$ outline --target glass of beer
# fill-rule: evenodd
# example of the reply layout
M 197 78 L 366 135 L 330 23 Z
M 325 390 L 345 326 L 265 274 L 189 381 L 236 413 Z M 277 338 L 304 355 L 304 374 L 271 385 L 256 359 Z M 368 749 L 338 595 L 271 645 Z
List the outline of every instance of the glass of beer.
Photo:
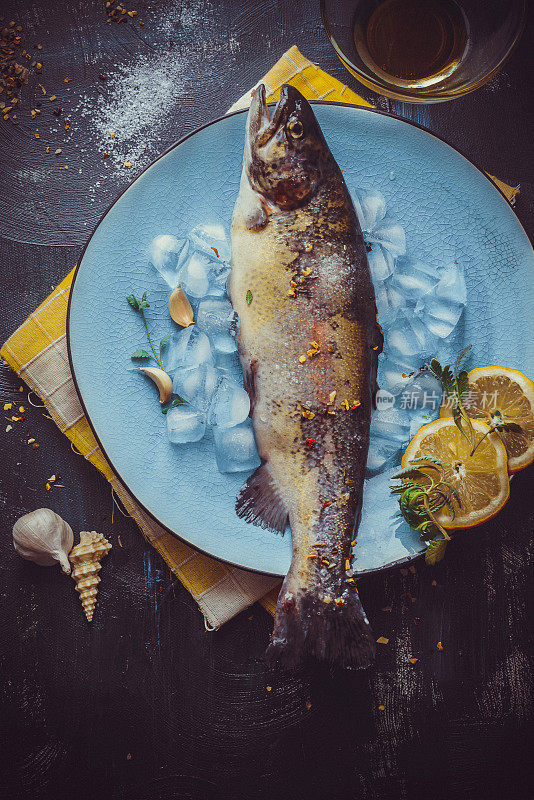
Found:
M 439 102 L 462 96 L 487 82 L 503 65 L 520 37 L 524 24 L 527 0 L 320 0 L 323 22 L 331 43 L 344 65 L 361 83 L 382 95 L 410 102 Z

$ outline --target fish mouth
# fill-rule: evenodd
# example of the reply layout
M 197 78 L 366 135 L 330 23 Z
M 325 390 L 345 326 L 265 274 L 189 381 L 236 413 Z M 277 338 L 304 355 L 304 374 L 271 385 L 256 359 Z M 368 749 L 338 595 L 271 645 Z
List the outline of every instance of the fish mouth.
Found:
M 265 86 L 262 82 L 255 90 L 250 108 L 248 120 L 248 128 L 249 136 L 254 139 L 257 147 L 263 147 L 269 142 L 279 128 L 285 121 L 296 105 L 296 101 L 303 96 L 295 88 L 287 84 L 282 85 L 280 92 L 280 97 L 271 117 L 267 106 Z

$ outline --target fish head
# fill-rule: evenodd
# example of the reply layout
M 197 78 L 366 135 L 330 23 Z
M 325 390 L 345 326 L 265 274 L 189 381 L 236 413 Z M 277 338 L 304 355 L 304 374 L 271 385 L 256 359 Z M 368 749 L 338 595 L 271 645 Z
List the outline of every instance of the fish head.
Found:
M 281 87 L 279 100 L 271 117 L 266 102 L 265 86 L 261 84 L 254 93 L 247 120 L 244 165 L 246 174 L 252 188 L 266 200 L 285 210 L 304 206 L 317 191 L 332 157 L 321 130 L 309 103 L 296 88 L 285 84 Z

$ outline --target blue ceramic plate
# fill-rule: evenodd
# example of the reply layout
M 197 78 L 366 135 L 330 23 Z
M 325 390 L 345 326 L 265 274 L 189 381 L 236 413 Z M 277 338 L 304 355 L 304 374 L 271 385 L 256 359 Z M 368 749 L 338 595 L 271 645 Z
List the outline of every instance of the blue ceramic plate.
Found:
M 71 292 L 68 331 L 69 351 L 78 391 L 95 434 L 118 476 L 151 516 L 177 536 L 208 553 L 242 567 L 278 575 L 285 574 L 290 564 L 291 537 L 281 537 L 236 518 L 234 500 L 247 474 L 222 475 L 217 471 L 210 437 L 195 444 L 172 446 L 166 439 L 165 422 L 149 381 L 131 370 L 130 354 L 145 341 L 140 319 L 125 302 L 126 294 L 147 290 L 152 303 L 150 315 L 157 342 L 174 327 L 167 313 L 168 288 L 149 263 L 148 248 L 153 237 L 163 232 L 184 236 L 197 224 L 218 217 L 229 226 L 240 178 L 245 116 L 242 112 L 217 120 L 184 139 L 149 167 L 109 209 L 86 246 Z M 525 233 L 505 199 L 483 173 L 447 144 L 415 125 L 378 112 L 343 105 L 318 104 L 314 107 L 320 124 L 350 188 L 378 188 L 386 197 L 389 213 L 404 225 L 411 254 L 434 262 L 437 253 L 449 252 L 464 263 L 467 287 L 467 307 L 454 344 L 455 353 L 463 344 L 474 344 L 471 365 L 505 364 L 534 376 L 534 254 Z M 421 539 L 396 517 L 396 501 L 388 495 L 391 469 L 367 481 L 355 563 L 357 571 L 377 570 L 421 552 Z

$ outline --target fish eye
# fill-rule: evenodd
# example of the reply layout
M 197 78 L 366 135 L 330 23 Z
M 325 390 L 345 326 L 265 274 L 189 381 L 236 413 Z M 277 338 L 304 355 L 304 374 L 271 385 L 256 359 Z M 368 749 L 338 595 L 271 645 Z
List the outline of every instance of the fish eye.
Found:
M 300 120 L 296 119 L 290 119 L 288 123 L 288 131 L 292 138 L 297 139 L 302 138 L 304 134 L 304 128 Z

